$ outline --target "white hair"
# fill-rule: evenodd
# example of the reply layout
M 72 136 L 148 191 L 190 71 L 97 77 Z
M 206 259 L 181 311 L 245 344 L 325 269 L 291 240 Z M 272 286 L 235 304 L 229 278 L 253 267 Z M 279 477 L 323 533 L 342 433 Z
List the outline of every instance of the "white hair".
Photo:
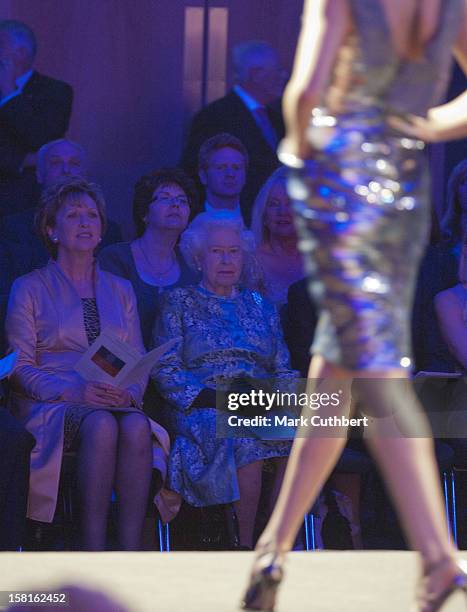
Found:
M 261 273 L 255 256 L 256 246 L 253 233 L 246 228 L 241 217 L 229 218 L 209 212 L 204 212 L 197 215 L 181 235 L 180 242 L 180 249 L 185 260 L 190 267 L 195 270 L 199 269 L 199 262 L 206 247 L 208 236 L 215 230 L 231 230 L 239 234 L 244 258 L 241 279 L 241 283 L 250 289 L 257 289 L 261 284 Z
M 70 146 L 75 148 L 80 154 L 83 160 L 86 161 L 86 153 L 84 148 L 80 144 L 65 138 L 54 140 L 45 144 L 38 150 L 37 157 L 37 172 L 39 176 L 43 176 L 45 172 L 46 160 L 49 153 L 51 149 L 57 145 L 62 144 L 67 144 Z
M 272 173 L 261 188 L 254 202 L 252 209 L 252 215 L 251 230 L 254 236 L 255 241 L 258 247 L 267 242 L 269 242 L 270 237 L 268 228 L 265 226 L 264 221 L 266 207 L 272 188 L 279 182 L 285 182 L 288 174 L 288 168 L 281 166 Z
M 253 40 L 241 43 L 235 46 L 233 50 L 232 56 L 236 79 L 240 83 L 247 81 L 249 77 L 249 72 L 252 68 L 263 67 L 265 59 L 273 57 L 277 58 L 277 52 L 270 44 L 264 41 Z

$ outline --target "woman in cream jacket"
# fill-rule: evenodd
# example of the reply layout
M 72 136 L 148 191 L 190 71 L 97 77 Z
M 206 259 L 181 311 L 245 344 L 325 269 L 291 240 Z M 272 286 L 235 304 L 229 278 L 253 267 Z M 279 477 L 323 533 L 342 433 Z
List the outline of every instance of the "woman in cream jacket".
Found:
M 80 498 L 82 547 L 87 550 L 105 550 L 106 523 L 112 490 L 116 490 L 118 502 L 118 531 L 120 547 L 125 551 L 141 548 L 141 532 L 148 498 L 153 462 L 151 443 L 151 424 L 140 408 L 147 380 L 142 380 L 125 389 L 95 382 L 86 382 L 74 370 L 74 365 L 102 330 L 110 331 L 134 349 L 144 352 L 133 290 L 129 282 L 99 269 L 94 260 L 94 251 L 100 240 L 105 224 L 104 202 L 98 187 L 78 178 L 71 178 L 50 187 L 43 195 L 36 225 L 53 256 L 48 265 L 17 279 L 12 288 L 8 308 L 6 330 L 10 347 L 19 352 L 19 361 L 12 377 L 12 409 L 37 440 L 32 454 L 28 517 L 39 521 L 52 522 L 55 511 L 63 450 L 77 451 L 78 486 Z M 160 427 L 158 431 L 163 447 L 167 445 L 167 435 Z

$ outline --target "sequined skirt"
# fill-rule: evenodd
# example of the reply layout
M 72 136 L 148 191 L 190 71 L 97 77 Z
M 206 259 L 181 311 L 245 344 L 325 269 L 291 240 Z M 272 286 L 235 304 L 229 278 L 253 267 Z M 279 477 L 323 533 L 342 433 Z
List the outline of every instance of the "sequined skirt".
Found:
M 410 318 L 414 289 L 419 263 L 424 251 L 429 231 L 429 184 L 423 142 L 399 137 L 387 129 L 382 114 L 374 110 L 335 117 L 321 113 L 309 132 L 310 141 L 317 152 L 312 161 L 308 161 L 303 169 L 290 171 L 288 186 L 293 205 L 299 238 L 299 247 L 304 257 L 310 292 L 320 315 L 311 353 L 323 355 L 328 361 L 353 370 L 385 370 L 411 366 Z

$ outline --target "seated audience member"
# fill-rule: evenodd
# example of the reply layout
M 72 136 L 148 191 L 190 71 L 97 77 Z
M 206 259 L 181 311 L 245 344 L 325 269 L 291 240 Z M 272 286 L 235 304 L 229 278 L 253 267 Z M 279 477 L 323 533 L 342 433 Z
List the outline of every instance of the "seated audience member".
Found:
M 307 378 L 311 356 L 309 351 L 313 341 L 315 330 L 318 320 L 316 310 L 307 290 L 307 279 L 304 278 L 290 285 L 287 295 L 287 302 L 281 310 L 281 318 L 284 335 L 285 340 L 290 354 L 292 367 L 300 372 L 300 377 Z
M 0 20 L 0 217 L 33 206 L 37 198 L 37 185 L 35 179 L 36 152 L 41 146 L 50 141 L 64 136 L 68 128 L 71 112 L 73 92 L 69 84 L 38 73 L 33 67 L 37 48 L 37 42 L 33 31 L 24 23 L 12 20 Z
M 144 344 L 148 348 L 151 343 L 151 337 L 161 291 L 170 287 L 183 286 L 195 282 L 197 278 L 196 272 L 190 269 L 181 255 L 177 244 L 181 233 L 186 227 L 196 201 L 196 193 L 192 181 L 180 169 L 161 169 L 144 176 L 135 185 L 133 204 L 133 216 L 138 237 L 133 241 L 112 245 L 101 251 L 98 258 L 102 268 L 129 280 L 133 287 L 136 297 Z
M 454 360 L 441 333 L 435 311 L 434 302 L 436 294 L 455 285 L 457 281 L 457 272 L 458 264 L 456 258 L 443 243 L 428 245 L 420 265 L 416 286 L 412 316 L 412 339 L 415 371 L 452 372 L 455 368 Z
M 129 282 L 102 270 L 94 264 L 94 253 L 105 227 L 105 204 L 99 188 L 77 176 L 52 185 L 43 193 L 37 219 L 38 230 L 53 257 L 46 266 L 17 279 L 12 286 L 7 314 L 6 331 L 10 348 L 19 352 L 19 359 L 11 380 L 11 409 L 38 441 L 32 453 L 28 513 L 29 518 L 45 522 L 53 521 L 63 451 L 77 451 L 77 475 L 81 514 L 82 548 L 89 550 L 105 550 L 107 517 L 112 490 L 116 490 L 119 508 L 118 533 L 121 548 L 127 550 L 139 549 L 141 542 L 141 531 L 147 504 L 152 464 L 150 423 L 140 409 L 146 381 L 142 379 L 125 389 L 102 383 L 84 381 L 73 367 L 102 330 L 112 333 L 140 353 L 144 352 L 134 293 Z
M 248 166 L 248 154 L 242 143 L 235 137 L 226 133 L 220 133 L 205 141 L 200 148 L 198 159 L 198 172 L 200 181 L 205 189 L 204 211 L 227 217 L 237 217 L 242 218 L 240 207 L 240 196 L 245 185 L 246 173 Z
M 252 273 L 251 260 L 254 248 L 253 237 L 244 227 L 240 219 L 220 219 L 206 212 L 196 217 L 180 239 L 182 252 L 192 266 L 201 270 L 202 278 L 200 285 L 175 289 L 165 294 L 160 316 L 156 324 L 154 339 L 155 346 L 172 338 L 181 338 L 172 350 L 166 354 L 153 370 L 152 377 L 167 402 L 165 418 L 173 437 L 173 446 L 169 461 L 169 487 L 180 494 L 191 505 L 200 507 L 235 502 L 239 526 L 240 546 L 252 547 L 253 532 L 261 489 L 262 467 L 264 459 L 271 459 L 275 468 L 275 481 L 271 497 L 273 502 L 279 489 L 290 448 L 289 441 L 265 441 L 258 439 L 228 439 L 216 437 L 216 383 L 242 377 L 269 378 L 290 378 L 296 375 L 289 367 L 289 356 L 282 337 L 279 320 L 274 307 L 257 293 L 248 289 Z
M 435 299 L 435 308 L 443 336 L 455 360 L 457 370 L 463 377 L 451 383 L 446 402 L 446 409 L 449 413 L 446 423 L 445 435 L 454 437 L 450 442 L 457 453 L 462 452 L 463 464 L 467 466 L 467 444 L 465 439 L 467 434 L 467 303 L 467 237 L 465 235 L 460 258 L 459 271 L 459 284 L 438 294 Z
M 459 269 L 458 284 L 436 295 L 435 300 L 435 309 L 441 325 L 441 330 L 450 350 L 456 359 L 456 371 L 463 373 L 467 373 L 467 237 L 466 235 L 461 254 Z
M 279 163 L 276 153 L 277 144 L 284 135 L 284 128 L 280 111 L 270 105 L 281 96 L 285 81 L 285 73 L 280 69 L 278 54 L 268 43 L 260 41 L 247 41 L 236 46 L 233 51 L 236 85 L 223 97 L 206 106 L 194 116 L 181 162 L 182 167 L 191 174 L 195 174 L 199 149 L 205 140 L 221 132 L 228 133 L 238 138 L 247 149 L 250 161 L 245 188 L 242 194 L 241 203 L 242 211 L 246 224 L 250 224 L 252 204 L 261 186 Z
M 287 292 L 290 285 L 304 277 L 302 259 L 297 247 L 297 237 L 293 220 L 290 200 L 286 188 L 287 168 L 279 168 L 268 179 L 258 194 L 253 207 L 251 229 L 255 237 L 257 248 L 256 255 L 262 270 L 264 282 L 264 293 L 268 300 L 279 306 L 283 305 L 287 300 Z
M 447 188 L 447 205 L 441 220 L 442 242 L 453 248 L 456 255 L 460 258 L 461 250 L 461 244 L 464 238 L 467 234 L 467 159 L 465 159 L 455 166 L 450 175 Z
M 43 190 L 63 178 L 74 176 L 86 177 L 87 171 L 86 154 L 82 146 L 67 139 L 60 139 L 46 144 L 41 147 L 37 155 L 37 163 L 36 174 L 38 183 Z M 6 216 L 0 224 L 0 238 L 19 244 L 28 249 L 24 255 L 28 260 L 26 271 L 45 265 L 50 257 L 40 237 L 35 232 L 34 220 L 37 208 L 29 208 L 26 210 Z M 114 221 L 108 221 L 106 230 L 102 238 L 101 247 L 121 241 L 122 237 L 119 226 Z

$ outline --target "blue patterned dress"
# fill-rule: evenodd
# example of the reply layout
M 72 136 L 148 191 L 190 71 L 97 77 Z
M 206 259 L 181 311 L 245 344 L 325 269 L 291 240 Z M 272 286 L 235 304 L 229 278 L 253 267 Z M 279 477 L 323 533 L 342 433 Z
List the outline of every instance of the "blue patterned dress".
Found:
M 295 378 L 298 374 L 290 369 L 288 352 L 283 339 L 278 316 L 274 307 L 257 293 L 244 289 L 232 298 L 220 297 L 200 287 L 177 288 L 167 292 L 163 299 L 161 312 L 154 333 L 154 346 L 176 337 L 182 338 L 153 370 L 152 377 L 167 402 L 164 421 L 174 437 L 169 462 L 168 487 L 180 493 L 187 502 L 195 506 L 202 506 L 227 503 L 240 498 L 236 472 L 240 467 L 259 460 L 289 455 L 291 442 L 287 441 L 267 441 L 256 439 L 232 439 L 216 438 L 216 412 L 214 407 L 189 409 L 193 401 L 204 388 L 216 389 L 216 384 L 238 377 L 273 378 Z

